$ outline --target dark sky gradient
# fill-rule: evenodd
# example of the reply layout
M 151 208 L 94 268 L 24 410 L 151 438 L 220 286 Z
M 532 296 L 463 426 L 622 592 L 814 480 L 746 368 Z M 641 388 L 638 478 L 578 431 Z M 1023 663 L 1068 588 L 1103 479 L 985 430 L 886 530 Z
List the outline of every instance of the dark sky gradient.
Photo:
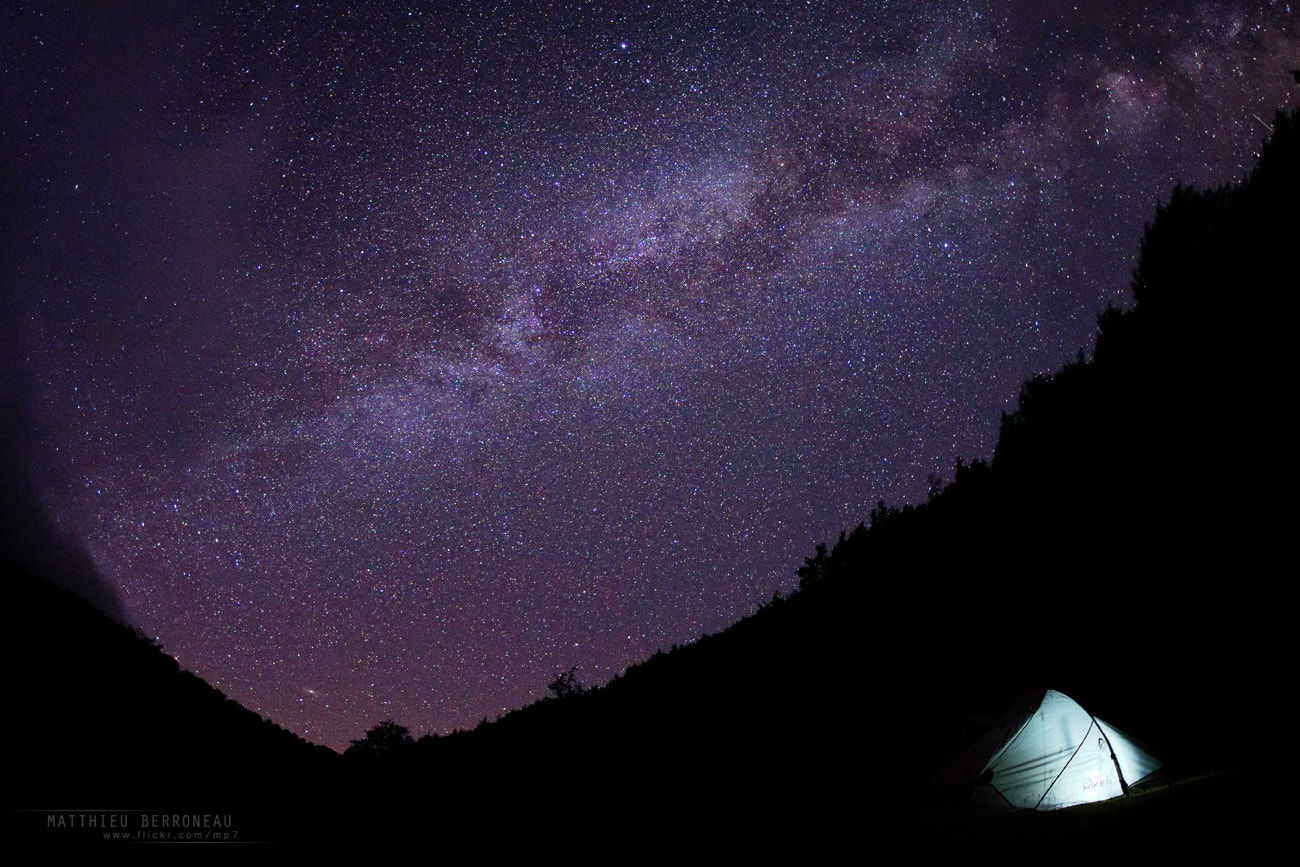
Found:
M 1098 311 L 1125 298 L 1143 226 L 1175 183 L 1222 184 L 1247 172 L 1277 108 L 1291 107 L 1300 51 L 1300 15 L 1282 2 L 858 2 L 846 3 L 453 4 L 333 3 L 198 4 L 160 16 L 136 3 L 26 4 L 3 25 L 4 349 L 8 488 L 34 492 L 41 519 L 118 591 L 125 611 L 190 669 L 245 705 L 336 749 L 388 716 L 421 733 L 469 726 L 540 697 L 555 674 L 576 665 L 584 682 L 601 683 L 657 650 L 721 629 L 796 582 L 794 570 L 817 544 L 860 522 L 875 502 L 923 498 L 928 474 L 950 475 L 955 458 L 987 456 L 1022 381 L 1089 347 Z

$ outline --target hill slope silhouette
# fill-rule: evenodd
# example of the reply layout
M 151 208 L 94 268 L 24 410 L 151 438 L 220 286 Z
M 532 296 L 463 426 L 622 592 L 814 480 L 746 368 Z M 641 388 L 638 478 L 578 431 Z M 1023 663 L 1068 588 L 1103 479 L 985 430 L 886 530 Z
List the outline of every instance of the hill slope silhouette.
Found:
M 5 808 L 15 828 L 56 843 L 96 839 L 79 817 L 148 811 L 156 815 L 233 813 L 242 835 L 269 839 L 297 821 L 284 815 L 280 804 L 297 789 L 310 790 L 341 758 L 327 748 L 315 746 L 237 704 L 178 664 L 142 633 L 113 621 L 82 599 L 18 569 L 8 568 L 3 577 L 8 599 L 4 647 L 9 709 L 5 716 L 6 771 Z
M 385 763 L 373 757 L 366 769 L 398 791 L 427 771 L 493 783 L 458 789 L 490 805 L 502 779 L 523 805 L 557 804 L 552 820 L 572 812 L 640 839 L 652 829 L 692 827 L 761 849 L 776 840 L 845 839 L 867 826 L 900 836 L 928 800 L 934 769 L 980 734 L 972 719 L 995 717 L 1028 687 L 1054 686 L 1151 743 L 1174 774 L 1185 776 L 1249 767 L 1269 755 L 1277 685 L 1286 682 L 1289 632 L 1276 590 L 1289 516 L 1276 469 L 1288 441 L 1281 397 L 1290 392 L 1287 345 L 1296 280 L 1289 245 L 1300 238 L 1300 114 L 1281 115 L 1255 169 L 1241 184 L 1208 191 L 1178 188 L 1147 230 L 1133 282 L 1133 306 L 1103 312 L 1094 353 L 1024 385 L 1016 412 L 1005 416 L 993 460 L 958 463 L 953 481 L 923 504 L 894 509 L 879 503 L 866 523 L 806 561 L 800 591 L 723 632 L 635 667 L 608 687 L 527 708 L 473 732 L 404 745 Z M 1227 803 L 1217 794 L 1201 801 L 1225 838 L 1269 797 Z M 1133 831 L 1154 842 L 1196 809 Z M 1257 796 L 1274 783 L 1251 777 Z

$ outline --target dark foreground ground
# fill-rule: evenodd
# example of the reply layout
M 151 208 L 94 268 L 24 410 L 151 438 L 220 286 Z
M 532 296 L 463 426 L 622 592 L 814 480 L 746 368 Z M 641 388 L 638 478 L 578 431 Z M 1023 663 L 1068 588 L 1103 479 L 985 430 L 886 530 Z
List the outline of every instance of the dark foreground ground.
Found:
M 1100 859 L 1151 857 L 1158 863 L 1197 863 L 1226 856 L 1236 863 L 1263 863 L 1286 855 L 1288 839 L 1295 822 L 1295 798 L 1287 795 L 1274 767 L 1256 766 L 1184 780 L 1118 799 L 1046 813 L 1021 812 L 998 815 L 980 815 L 968 812 L 916 816 L 917 850 L 940 850 L 955 856 L 1001 853 L 1014 857 L 1053 853 L 1071 864 Z
M 618 792 L 607 792 L 607 798 L 553 803 L 502 802 L 437 811 L 359 800 L 344 810 L 288 803 L 254 808 L 195 804 L 191 816 L 216 822 L 213 827 L 174 827 L 184 810 L 136 811 L 122 815 L 131 833 L 102 825 L 114 821 L 114 811 L 54 811 L 33 810 L 9 816 L 10 839 L 26 846 L 93 846 L 101 851 L 124 847 L 298 851 L 377 852 L 414 847 L 432 857 L 531 857 L 547 851 L 574 859 L 662 860 L 715 855 L 877 860 L 922 859 L 981 863 L 987 858 L 1050 857 L 1057 862 L 1076 863 L 1152 858 L 1155 863 L 1197 863 L 1227 856 L 1235 863 L 1257 863 L 1285 856 L 1294 807 L 1276 780 L 1276 769 L 1257 766 L 1169 784 L 1121 799 L 1048 813 L 975 814 L 970 812 L 916 812 L 908 822 L 886 810 L 873 816 L 870 806 L 825 812 L 783 807 L 777 792 L 769 809 L 696 799 L 671 808 L 624 813 L 617 807 Z M 144 834 L 138 828 L 145 818 L 154 826 Z

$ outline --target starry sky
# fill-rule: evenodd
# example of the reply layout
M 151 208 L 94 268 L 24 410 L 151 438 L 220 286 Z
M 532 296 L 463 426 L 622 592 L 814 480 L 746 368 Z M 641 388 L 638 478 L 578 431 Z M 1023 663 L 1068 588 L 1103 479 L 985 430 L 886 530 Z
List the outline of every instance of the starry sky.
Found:
M 987 457 L 1021 383 L 1090 347 L 1098 311 L 1125 300 L 1143 225 L 1177 182 L 1216 186 L 1248 172 L 1276 111 L 1296 101 L 1288 69 L 1300 66 L 1300 14 L 1289 2 L 943 0 L 769 3 L 560 3 L 204 2 L 189 4 L 20 4 L 2 27 L 4 428 L 6 499 L 89 565 L 126 617 L 228 696 L 316 742 L 340 748 L 386 717 L 419 733 L 469 727 L 539 698 L 561 670 L 598 685 L 660 649 L 717 631 L 793 586 L 804 556 L 865 518 L 874 503 L 922 500 L 930 474 L 950 476 L 956 458 Z M 10 554 L 37 544 L 11 529 Z

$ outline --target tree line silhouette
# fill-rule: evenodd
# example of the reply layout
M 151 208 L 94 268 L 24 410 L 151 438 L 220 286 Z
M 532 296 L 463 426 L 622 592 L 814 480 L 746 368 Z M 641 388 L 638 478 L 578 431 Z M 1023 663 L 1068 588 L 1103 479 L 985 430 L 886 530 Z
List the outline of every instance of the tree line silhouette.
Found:
M 539 703 L 479 729 L 430 742 L 428 755 L 516 766 L 549 752 L 619 756 L 616 772 L 585 769 L 579 789 L 591 792 L 630 778 L 668 798 L 651 784 L 666 766 L 723 784 L 735 807 L 759 808 L 747 792 L 803 792 L 791 815 L 826 817 L 844 814 L 821 781 L 828 768 L 852 767 L 867 780 L 890 780 L 889 787 L 867 786 L 861 797 L 884 815 L 923 798 L 929 767 L 966 745 L 973 715 L 995 716 L 1029 685 L 1056 684 L 1102 715 L 1131 720 L 1159 734 L 1163 751 L 1187 772 L 1232 766 L 1253 754 L 1287 650 L 1275 575 L 1289 515 L 1274 505 L 1289 428 L 1280 415 L 1290 389 L 1288 332 L 1296 283 L 1291 244 L 1300 239 L 1300 113 L 1279 114 L 1254 170 L 1240 183 L 1202 192 L 1179 186 L 1146 230 L 1133 280 L 1133 304 L 1102 312 L 1094 351 L 1024 385 L 1015 411 L 1004 415 L 992 460 L 956 460 L 952 481 L 935 483 L 927 502 L 897 507 L 878 502 L 863 523 L 816 550 L 798 571 L 799 589 L 720 634 L 653 658 L 571 703 Z

